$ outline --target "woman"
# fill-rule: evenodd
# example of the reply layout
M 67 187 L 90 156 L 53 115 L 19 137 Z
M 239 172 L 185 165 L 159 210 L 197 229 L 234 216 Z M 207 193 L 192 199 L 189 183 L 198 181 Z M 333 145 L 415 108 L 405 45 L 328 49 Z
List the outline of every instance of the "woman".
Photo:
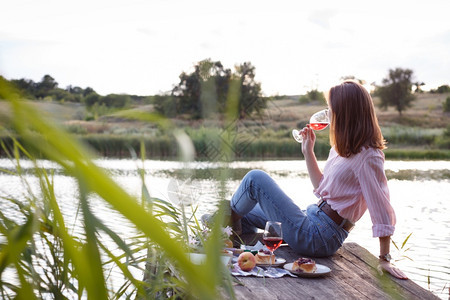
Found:
M 384 155 L 381 150 L 385 148 L 384 141 L 375 113 L 372 99 L 368 92 L 358 83 L 347 81 L 330 89 L 328 100 L 330 120 L 330 143 L 332 147 L 323 172 L 319 168 L 314 152 L 315 133 L 308 125 L 300 131 L 303 138 L 302 150 L 315 194 L 319 199 L 318 204 L 313 204 L 303 211 L 285 194 L 268 174 L 259 170 L 252 170 L 243 179 L 231 201 L 233 227 L 235 231 L 249 232 L 259 228 L 263 229 L 267 220 L 282 222 L 283 238 L 293 249 L 302 254 L 315 257 L 328 256 L 334 254 L 342 245 L 353 226 L 368 208 L 373 224 L 373 237 L 379 237 L 380 245 L 380 264 L 382 268 L 397 278 L 407 279 L 406 275 L 390 263 L 390 237 L 394 232 L 395 214 L 390 202 L 387 181 L 384 171 Z

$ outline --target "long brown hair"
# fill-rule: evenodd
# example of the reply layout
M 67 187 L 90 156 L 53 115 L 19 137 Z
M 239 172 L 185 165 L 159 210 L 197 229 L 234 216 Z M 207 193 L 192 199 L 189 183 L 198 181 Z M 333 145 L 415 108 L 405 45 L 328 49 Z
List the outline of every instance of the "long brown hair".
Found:
M 328 103 L 331 111 L 330 138 L 331 145 L 334 146 L 339 155 L 345 157 L 349 157 L 360 152 L 363 147 L 370 147 L 378 149 L 385 149 L 385 142 L 381 132 L 375 112 L 373 101 L 369 93 L 363 86 L 356 82 L 350 81 L 346 81 L 341 84 L 333 87 L 329 91 Z

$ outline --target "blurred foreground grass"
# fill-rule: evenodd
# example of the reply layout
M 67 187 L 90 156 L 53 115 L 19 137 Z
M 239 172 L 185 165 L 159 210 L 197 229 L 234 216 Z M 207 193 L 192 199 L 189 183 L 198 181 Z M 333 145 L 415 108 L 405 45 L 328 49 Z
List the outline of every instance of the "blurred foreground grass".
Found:
M 16 169 L 13 174 L 22 178 L 25 197 L 21 200 L 2 195 L 1 201 L 9 204 L 12 210 L 8 214 L 0 212 L 0 294 L 3 299 L 68 298 L 108 299 L 129 298 L 187 298 L 218 299 L 224 292 L 232 297 L 231 278 L 220 259 L 220 251 L 223 242 L 221 228 L 223 213 L 218 213 L 218 221 L 205 241 L 202 249 L 207 255 L 206 263 L 199 265 L 193 264 L 188 257 L 190 236 L 202 230 L 193 214 L 188 216 L 182 206 L 178 207 L 161 200 L 152 198 L 142 177 L 142 198 L 137 199 L 126 192 L 103 170 L 93 163 L 94 154 L 85 145 L 48 120 L 27 102 L 20 100 L 18 94 L 0 79 L 0 97 L 9 107 L 8 119 L 4 122 L 20 141 L 12 137 L 10 146 L 2 145 L 5 152 L 15 163 Z M 82 232 L 75 235 L 61 212 L 61 205 L 54 192 L 55 188 L 52 176 L 40 167 L 36 155 L 50 160 L 58 164 L 76 181 L 79 191 L 78 206 Z M 125 239 L 104 224 L 96 215 L 90 199 L 90 194 L 95 194 L 105 201 L 118 213 L 136 227 L 138 234 L 132 239 Z M 24 157 L 34 163 L 35 177 L 39 182 L 39 191 L 32 190 L 21 172 L 21 161 Z M 120 287 L 111 286 L 108 277 L 112 267 L 118 270 L 124 279 Z M 191 145 L 187 139 L 177 138 L 180 153 L 188 153 L 183 158 L 188 159 Z M 144 117 L 172 131 L 169 124 L 157 116 L 149 114 Z M 104 236 L 113 241 L 115 249 L 105 243 Z M 141 159 L 145 159 L 145 147 L 141 145 L 140 150 Z M 0 172 L 12 172 L 7 169 Z

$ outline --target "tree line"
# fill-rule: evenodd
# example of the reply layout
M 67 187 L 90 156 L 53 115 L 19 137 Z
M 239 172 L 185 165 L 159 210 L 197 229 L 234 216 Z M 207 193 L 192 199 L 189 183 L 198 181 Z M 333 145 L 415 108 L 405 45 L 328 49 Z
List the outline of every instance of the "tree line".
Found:
M 38 82 L 28 79 L 14 79 L 9 81 L 25 98 L 33 100 L 44 100 L 48 99 L 54 101 L 63 102 L 82 103 L 90 107 L 95 105 L 118 108 L 126 107 L 131 104 L 133 100 L 141 100 L 142 97 L 123 94 L 109 94 L 105 96 L 101 96 L 92 87 L 83 88 L 76 86 L 69 85 L 64 89 L 59 87 L 57 82 L 51 75 L 46 75 Z
M 85 104 L 88 109 L 98 111 L 102 108 L 107 109 L 122 109 L 138 104 L 153 104 L 156 111 L 167 117 L 179 117 L 189 119 L 201 119 L 217 115 L 224 115 L 228 111 L 232 111 L 242 119 L 255 112 L 260 113 L 266 106 L 268 98 L 262 95 L 261 84 L 255 80 L 255 67 L 249 62 L 234 66 L 234 70 L 224 67 L 220 61 L 205 59 L 196 64 L 192 72 L 182 72 L 179 76 L 179 81 L 170 92 L 152 96 L 142 96 L 123 94 L 109 94 L 105 96 L 100 95 L 91 87 L 84 88 L 69 85 L 64 89 L 59 87 L 55 79 L 49 75 L 45 75 L 39 83 L 28 79 L 14 79 L 9 81 L 27 98 L 39 100 L 50 99 L 54 101 L 80 103 Z M 400 115 L 411 105 L 415 98 L 414 94 L 422 92 L 421 87 L 425 83 L 415 80 L 413 70 L 397 68 L 389 70 L 381 85 L 375 88 L 374 95 L 379 96 L 381 108 L 394 107 Z M 299 96 L 298 100 L 302 103 L 325 100 L 323 94 L 316 89 L 312 89 L 304 95 Z M 449 93 L 450 89 L 449 85 L 443 85 L 429 92 L 433 93 Z M 357 79 L 353 76 L 343 76 L 341 80 L 352 79 L 364 84 L 364 80 Z
M 116 109 L 129 107 L 133 104 L 154 104 L 155 110 L 167 117 L 182 117 L 190 119 L 199 119 L 212 116 L 216 113 L 223 114 L 234 109 L 241 119 L 254 112 L 260 113 L 266 106 L 267 98 L 262 97 L 261 84 L 255 80 L 255 68 L 249 61 L 235 66 L 234 70 L 224 67 L 220 61 L 213 61 L 208 58 L 194 65 L 194 71 L 190 73 L 182 72 L 179 77 L 179 83 L 168 93 L 151 96 L 141 96 L 122 94 L 110 94 L 102 97 L 91 87 L 83 88 L 76 86 L 68 86 L 64 89 L 59 87 L 54 78 L 46 74 L 39 83 L 28 79 L 9 80 L 10 82 L 25 98 L 33 100 L 43 100 L 48 99 L 53 101 L 79 103 L 85 104 L 88 109 L 98 111 L 102 108 Z

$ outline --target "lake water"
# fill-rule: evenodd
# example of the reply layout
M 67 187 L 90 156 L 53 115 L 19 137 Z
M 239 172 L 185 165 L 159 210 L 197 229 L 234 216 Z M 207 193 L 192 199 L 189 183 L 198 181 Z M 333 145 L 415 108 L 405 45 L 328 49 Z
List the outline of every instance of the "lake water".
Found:
M 396 232 L 392 238 L 399 246 L 411 232 L 412 234 L 405 247 L 406 252 L 399 252 L 391 245 L 391 253 L 399 260 L 395 262 L 411 279 L 424 288 L 430 290 L 442 299 L 449 299 L 450 288 L 450 161 L 387 161 L 385 166 L 388 177 L 392 203 L 397 215 Z M 177 203 L 181 201 L 188 205 L 198 205 L 197 217 L 215 210 L 221 188 L 220 182 L 215 179 L 225 172 L 225 182 L 224 190 L 226 197 L 230 198 L 243 175 L 250 170 L 256 168 L 264 170 L 273 176 L 278 183 L 297 204 L 303 208 L 317 200 L 312 193 L 312 187 L 308 177 L 305 164 L 303 160 L 234 162 L 225 166 L 215 163 L 207 162 L 184 163 L 171 161 L 160 161 L 148 160 L 143 163 L 125 159 L 101 159 L 96 163 L 110 171 L 116 181 L 130 193 L 139 197 L 141 188 L 141 181 L 137 171 L 138 167 L 144 167 L 146 174 L 146 182 L 152 196 L 161 198 Z M 57 198 L 68 221 L 75 220 L 76 202 L 76 185 L 73 179 L 58 171 L 59 167 L 49 162 L 39 162 L 43 167 L 56 170 L 54 178 Z M 370 215 L 366 213 L 349 236 L 347 242 L 356 242 L 377 256 L 379 249 L 378 239 L 372 237 Z M 94 200 L 94 205 L 98 206 L 99 217 L 115 230 L 124 234 L 130 233 L 129 225 L 113 212 L 107 208 L 101 200 Z M 4 172 L 0 172 L 0 196 L 20 197 L 25 193 L 20 179 Z M 13 163 L 6 159 L 0 159 L 0 169 L 13 169 Z M 1 212 L 7 213 L 12 208 L 0 201 Z M 22 168 L 32 168 L 31 164 L 23 161 Z M 28 182 L 36 184 L 31 174 Z

